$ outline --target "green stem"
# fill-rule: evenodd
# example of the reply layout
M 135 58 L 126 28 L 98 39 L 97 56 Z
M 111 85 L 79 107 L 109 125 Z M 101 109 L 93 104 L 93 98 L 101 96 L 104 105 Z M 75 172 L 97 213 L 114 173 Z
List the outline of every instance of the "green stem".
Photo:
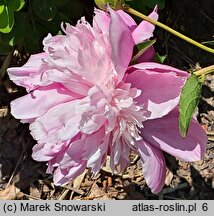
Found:
M 214 54 L 214 49 L 213 49 L 202 44 L 178 32 L 162 23 L 152 19 L 145 15 L 131 8 L 127 5 L 123 5 L 123 9 L 129 13 L 147 21 L 155 25 L 160 27 L 165 30 L 182 39 L 202 49 L 206 51 Z
M 207 67 L 206 67 L 196 71 L 193 73 L 197 76 L 201 76 L 204 75 L 204 76 L 210 73 L 214 72 L 214 65 L 212 65 Z

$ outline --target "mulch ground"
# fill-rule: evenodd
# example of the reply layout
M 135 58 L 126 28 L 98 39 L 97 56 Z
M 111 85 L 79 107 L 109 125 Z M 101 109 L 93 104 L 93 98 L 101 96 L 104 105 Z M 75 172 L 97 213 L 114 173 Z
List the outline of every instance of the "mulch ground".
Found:
M 112 199 L 128 200 L 171 199 L 177 200 L 184 199 L 214 199 L 214 101 L 213 97 L 214 85 L 214 74 L 206 75 L 206 80 L 203 86 L 202 97 L 198 109 L 198 120 L 206 131 L 208 136 L 207 150 L 204 159 L 193 163 L 189 163 L 178 160 L 166 154 L 166 159 L 168 167 L 165 185 L 161 193 L 157 195 L 152 194 L 145 181 L 142 172 L 140 161 L 138 155 L 130 155 L 130 165 L 124 173 L 117 173 L 113 176 L 108 167 L 103 168 L 95 178 L 88 169 L 83 174 L 66 186 L 60 187 L 53 185 L 52 176 L 45 173 L 46 169 L 45 163 L 39 163 L 31 159 L 31 150 L 35 142 L 29 134 L 28 125 L 23 125 L 11 116 L 9 105 L 10 101 L 25 93 L 23 89 L 18 87 L 11 83 L 5 74 L 0 85 L 0 199 L 30 199 L 34 200 L 41 199 L 47 200 L 52 199 L 60 200 L 69 199 L 94 200 L 105 199 L 103 200 Z M 214 4 L 213 0 L 178 1 L 172 0 L 167 2 L 166 6 L 160 13 L 160 20 L 181 32 L 201 42 L 212 39 L 214 26 L 214 16 L 213 12 Z M 187 69 L 207 66 L 214 63 L 214 56 L 190 45 L 157 28 L 155 35 L 159 37 L 155 46 L 157 50 L 160 54 L 167 54 L 166 63 L 181 69 Z M 22 64 L 17 57 L 13 57 L 12 63 Z M 25 60 L 26 56 L 21 56 L 23 62 Z M 0 62 L 5 61 L 2 56 Z

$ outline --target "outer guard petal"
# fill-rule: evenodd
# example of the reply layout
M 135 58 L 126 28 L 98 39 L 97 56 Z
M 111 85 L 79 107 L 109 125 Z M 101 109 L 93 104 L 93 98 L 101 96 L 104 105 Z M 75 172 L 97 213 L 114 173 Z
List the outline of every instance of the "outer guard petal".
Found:
M 143 106 L 143 110 L 144 110 L 147 118 L 152 119 L 159 118 L 167 114 L 172 110 L 178 105 L 181 89 L 185 82 L 185 78 L 176 76 L 176 73 L 162 73 L 144 69 L 142 70 L 137 70 L 131 73 L 127 77 L 126 82 L 131 83 L 132 87 L 136 87 L 138 89 L 142 90 L 141 94 L 136 100 L 138 104 Z
M 163 187 L 165 181 L 166 171 L 165 159 L 161 150 L 153 146 L 147 142 L 142 140 L 143 141 L 138 142 L 138 150 L 140 154 L 142 162 L 143 172 L 144 178 L 145 178 L 148 185 L 151 189 L 153 193 L 159 193 Z
M 42 115 L 48 111 L 48 110 L 57 105 L 63 103 L 70 101 L 76 98 L 77 98 L 78 95 L 73 94 L 70 92 L 60 84 L 59 83 L 55 83 L 48 86 L 42 87 L 37 88 L 37 89 L 30 93 L 11 102 L 11 112 L 14 117 L 18 119 L 26 120 L 38 117 Z
M 29 91 L 34 89 L 38 86 L 42 85 L 42 74 L 45 70 L 47 66 L 44 64 L 43 63 L 43 59 L 47 57 L 47 53 L 43 52 L 38 54 L 32 55 L 31 56 L 26 64 L 21 67 L 14 67 L 8 68 L 7 72 L 8 72 L 10 79 L 16 84 L 20 86 L 24 87 Z
M 136 44 L 140 43 L 146 40 L 147 40 L 153 36 L 153 30 L 154 32 L 155 27 L 154 25 L 146 21 L 142 21 L 133 32 L 132 35 L 134 39 L 135 43 Z M 148 16 L 154 20 L 158 20 L 157 8 L 155 7 L 154 11 Z
M 203 158 L 206 148 L 207 139 L 205 131 L 203 129 L 196 120 L 192 119 L 187 135 L 185 139 L 182 138 L 179 132 L 178 121 L 178 111 L 179 110 L 175 109 L 167 115 L 162 118 L 153 120 L 149 120 L 144 122 L 144 127 L 142 130 L 142 134 L 143 138 L 157 148 L 161 149 L 166 152 L 180 159 L 187 161 L 195 161 L 200 160 Z
M 118 82 L 121 81 L 128 66 L 131 59 L 134 45 L 134 42 L 129 28 L 124 22 L 120 15 L 110 8 L 108 9 L 109 11 L 111 16 L 110 31 L 110 40 L 112 48 L 112 51 L 111 58 L 114 64 L 116 70 L 118 74 Z

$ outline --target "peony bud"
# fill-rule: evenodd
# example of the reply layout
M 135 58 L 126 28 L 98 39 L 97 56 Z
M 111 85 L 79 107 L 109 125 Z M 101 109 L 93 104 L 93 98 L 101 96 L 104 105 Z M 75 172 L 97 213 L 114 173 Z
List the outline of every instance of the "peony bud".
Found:
M 106 5 L 108 4 L 114 9 L 118 10 L 123 8 L 123 4 L 125 4 L 124 0 L 95 0 L 96 5 L 101 9 L 104 10 L 106 10 Z

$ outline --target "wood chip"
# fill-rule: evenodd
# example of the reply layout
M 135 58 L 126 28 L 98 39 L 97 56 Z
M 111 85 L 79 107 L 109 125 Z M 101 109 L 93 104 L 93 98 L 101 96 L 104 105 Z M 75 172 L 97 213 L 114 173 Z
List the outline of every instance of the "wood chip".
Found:
M 18 194 L 20 191 L 20 189 L 14 186 L 16 185 L 13 184 L 11 185 L 10 185 L 6 188 L 4 190 L 0 191 L 0 200 L 14 200 L 16 199 Z

